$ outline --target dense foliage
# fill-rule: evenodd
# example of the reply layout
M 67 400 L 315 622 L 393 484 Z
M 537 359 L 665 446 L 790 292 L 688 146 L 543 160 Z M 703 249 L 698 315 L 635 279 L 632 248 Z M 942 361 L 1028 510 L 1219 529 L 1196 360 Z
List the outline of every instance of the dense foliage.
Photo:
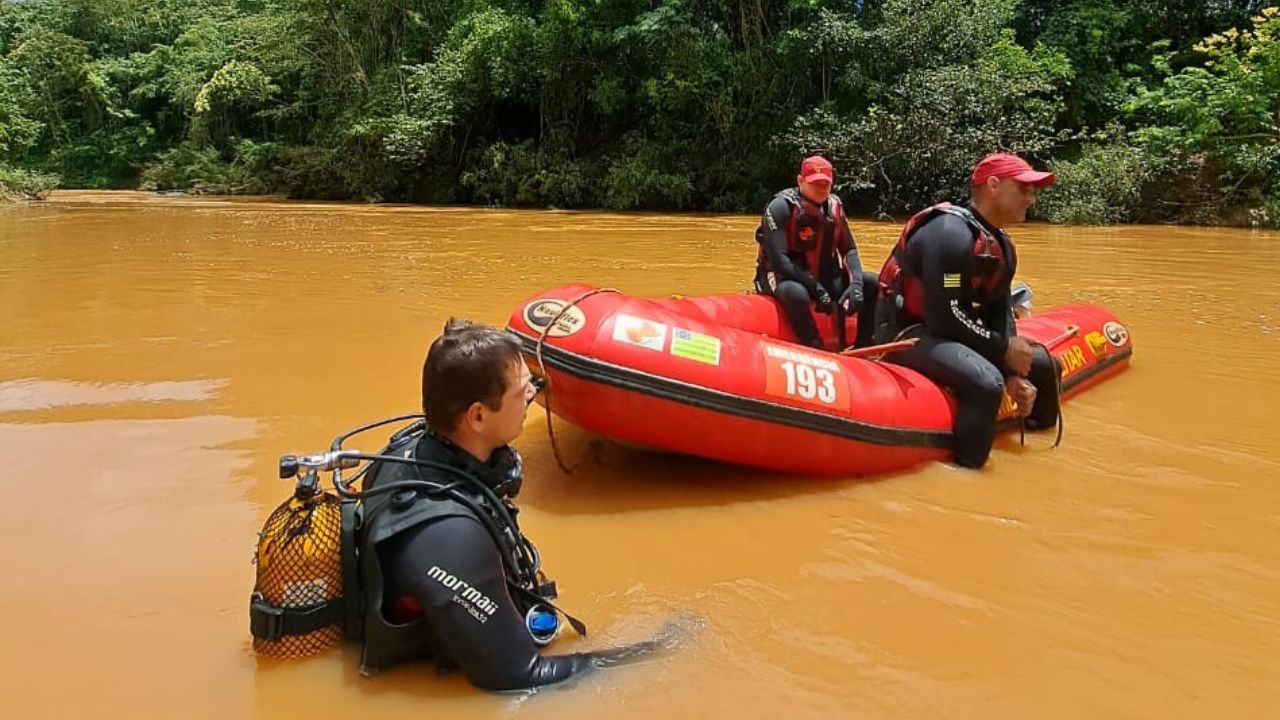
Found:
M 1280 13 L 1263 3 L 1222 0 L 312 0 L 12 0 L 0 3 L 0 187 L 47 187 L 55 174 L 66 187 L 135 187 L 375 200 L 569 207 L 759 210 L 770 193 L 790 183 L 800 154 L 822 150 L 837 163 L 839 189 L 853 210 L 902 216 L 923 204 L 962 193 L 966 172 L 980 155 L 1001 147 L 1053 165 L 1061 181 L 1037 206 L 1042 217 L 1065 222 L 1157 221 L 1280 224 Z

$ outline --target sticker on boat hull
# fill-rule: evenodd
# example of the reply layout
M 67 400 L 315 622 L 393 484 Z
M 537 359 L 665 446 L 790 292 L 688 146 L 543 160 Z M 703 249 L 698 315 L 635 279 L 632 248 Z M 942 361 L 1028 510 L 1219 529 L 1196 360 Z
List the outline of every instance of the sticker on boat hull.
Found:
M 1129 337 L 1127 330 L 1120 322 L 1110 321 L 1103 326 L 1103 332 L 1110 344 L 1116 347 L 1122 347 L 1128 343 Z
M 721 345 L 719 338 L 679 328 L 672 328 L 670 355 L 713 366 L 719 366 Z
M 548 337 L 565 337 L 573 335 L 585 327 L 586 318 L 584 313 L 577 307 L 569 307 L 566 311 L 567 302 L 555 299 L 540 299 L 527 304 L 523 313 L 524 321 L 532 328 L 539 331 L 544 330 L 552 320 L 558 317 L 555 321 L 555 325 L 546 333 Z
M 1108 349 L 1108 341 L 1101 332 L 1091 331 L 1085 335 L 1085 342 L 1095 357 L 1100 358 L 1105 355 Z
M 667 325 L 645 319 L 623 314 L 619 314 L 616 319 L 612 337 L 614 341 L 637 346 L 660 352 L 664 349 L 667 331 Z
M 848 383 L 841 364 L 833 359 L 787 346 L 762 343 L 766 376 L 765 393 L 772 396 L 785 398 L 831 410 L 847 411 L 850 406 Z

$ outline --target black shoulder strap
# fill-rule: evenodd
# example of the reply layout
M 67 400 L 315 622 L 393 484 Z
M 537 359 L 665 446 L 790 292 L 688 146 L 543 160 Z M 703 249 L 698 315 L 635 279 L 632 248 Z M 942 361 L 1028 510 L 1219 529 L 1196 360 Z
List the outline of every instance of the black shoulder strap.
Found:
M 940 212 L 944 212 L 962 219 L 974 230 L 975 234 L 982 234 L 987 233 L 986 229 L 973 213 L 973 212 L 964 206 L 948 205 L 950 206 L 937 208 Z
M 897 256 L 901 265 L 903 259 L 900 253 L 905 251 L 907 243 L 924 227 L 942 214 L 948 214 L 960 218 L 974 230 L 975 237 L 979 234 L 987 232 L 971 211 L 961 206 L 951 205 L 936 205 L 929 209 L 931 212 L 912 227 L 908 235 L 899 243 L 895 244 L 893 253 Z
M 354 499 L 342 500 L 341 509 L 341 530 L 340 557 L 344 594 L 345 636 L 351 640 L 361 640 L 364 632 L 364 598 L 360 568 L 360 550 L 358 546 L 358 533 L 363 521 L 363 505 Z
M 250 631 L 254 638 L 274 642 L 285 636 L 303 635 L 333 625 L 344 623 L 347 619 L 342 597 L 320 603 L 299 607 L 284 607 L 275 605 L 267 601 L 261 593 L 254 593 L 251 597 L 250 614 Z

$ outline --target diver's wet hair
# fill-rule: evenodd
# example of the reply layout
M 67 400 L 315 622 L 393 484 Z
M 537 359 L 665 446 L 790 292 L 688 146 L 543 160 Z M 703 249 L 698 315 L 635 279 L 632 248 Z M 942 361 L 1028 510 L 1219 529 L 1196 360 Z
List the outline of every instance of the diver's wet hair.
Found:
M 459 318 L 450 318 L 444 325 L 443 333 L 432 343 L 424 363 L 422 380 L 423 408 L 429 426 L 440 431 L 452 430 L 463 413 L 475 402 L 482 402 L 492 410 L 501 408 L 502 396 L 507 390 L 507 375 L 512 365 L 520 360 L 520 345 L 512 335 L 490 327 Z

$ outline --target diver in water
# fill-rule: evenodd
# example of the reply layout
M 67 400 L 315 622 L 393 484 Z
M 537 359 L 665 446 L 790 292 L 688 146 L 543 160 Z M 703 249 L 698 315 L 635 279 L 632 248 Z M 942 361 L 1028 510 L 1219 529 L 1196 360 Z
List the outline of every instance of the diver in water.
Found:
M 431 658 L 441 670 L 457 668 L 477 687 L 494 691 L 551 685 L 599 667 L 631 660 L 670 642 L 670 637 L 602 651 L 543 657 L 538 650 L 557 635 L 561 612 L 552 603 L 556 586 L 542 575 L 538 553 L 516 524 L 517 507 L 512 502 L 522 483 L 521 459 L 509 444 L 521 433 L 527 407 L 538 391 L 514 337 L 489 327 L 451 319 L 429 350 L 423 369 L 422 387 L 425 422 L 396 435 L 380 456 L 404 458 L 405 462 L 383 461 L 371 467 L 364 484 L 363 517 L 358 534 L 364 605 L 362 673 L 371 674 L 407 660 Z M 577 620 L 565 615 L 581 634 L 586 631 Z

